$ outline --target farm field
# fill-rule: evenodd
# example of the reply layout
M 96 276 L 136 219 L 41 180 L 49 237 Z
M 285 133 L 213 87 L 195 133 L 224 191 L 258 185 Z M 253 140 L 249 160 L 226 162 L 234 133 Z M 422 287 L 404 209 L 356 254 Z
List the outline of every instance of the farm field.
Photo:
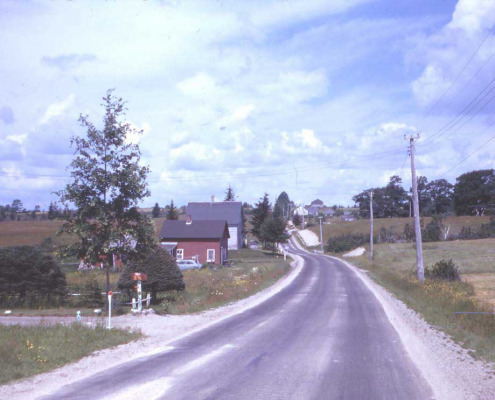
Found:
M 463 279 L 474 286 L 476 299 L 495 305 L 495 238 L 490 239 L 462 240 L 423 243 L 424 266 L 432 265 L 436 262 L 443 259 L 453 259 L 454 263 L 459 266 Z M 407 272 L 415 270 L 416 256 L 415 249 L 412 243 L 384 243 L 374 245 L 375 264 L 384 266 L 395 271 Z M 369 220 L 361 219 L 352 222 L 336 221 L 323 225 L 323 240 L 325 244 L 328 238 L 348 233 L 356 233 L 369 234 Z M 475 230 L 482 224 L 489 223 L 490 217 L 463 216 L 446 218 L 443 222 L 445 226 L 450 226 L 450 234 L 458 234 L 464 226 Z M 413 225 L 413 218 L 381 218 L 374 220 L 374 231 L 377 236 L 381 228 L 385 228 L 395 233 L 401 233 L 407 223 Z M 368 251 L 361 257 L 349 259 L 352 263 L 368 259 Z M 319 236 L 319 226 L 313 226 L 309 228 Z M 424 218 L 424 223 L 427 224 L 432 218 Z M 364 266 L 367 262 L 363 261 Z

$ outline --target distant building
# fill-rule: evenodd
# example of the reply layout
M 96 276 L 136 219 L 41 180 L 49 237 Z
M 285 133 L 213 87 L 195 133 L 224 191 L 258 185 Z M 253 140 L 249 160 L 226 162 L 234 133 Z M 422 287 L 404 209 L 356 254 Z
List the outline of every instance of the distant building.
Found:
M 228 248 L 231 250 L 237 250 L 242 248 L 244 240 L 242 230 L 243 232 L 242 203 L 233 201 L 214 202 L 214 197 L 212 196 L 211 202 L 189 202 L 186 208 L 186 214 L 191 216 L 193 221 L 197 221 L 226 220 L 228 225 L 229 235 Z
M 308 211 L 305 207 L 301 206 L 300 206 L 296 208 L 293 213 L 295 215 L 304 216 L 302 215 L 306 216 L 308 215 Z

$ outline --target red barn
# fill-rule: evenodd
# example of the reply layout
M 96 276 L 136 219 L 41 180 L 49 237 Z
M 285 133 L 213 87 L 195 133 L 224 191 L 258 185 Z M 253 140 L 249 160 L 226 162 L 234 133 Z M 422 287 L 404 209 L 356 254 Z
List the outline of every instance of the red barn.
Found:
M 229 232 L 226 220 L 192 220 L 189 216 L 187 221 L 173 220 L 166 220 L 163 225 L 159 236 L 162 247 L 168 250 L 177 260 L 186 259 L 195 259 L 202 264 L 207 262 L 210 263 L 221 264 L 228 259 L 228 246 Z

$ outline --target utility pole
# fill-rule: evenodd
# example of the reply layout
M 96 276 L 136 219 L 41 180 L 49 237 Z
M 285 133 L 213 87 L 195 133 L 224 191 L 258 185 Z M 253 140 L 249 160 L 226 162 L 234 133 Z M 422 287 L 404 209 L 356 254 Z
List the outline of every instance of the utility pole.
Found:
M 419 202 L 418 199 L 417 184 L 415 164 L 415 150 L 414 141 L 419 139 L 419 134 L 415 137 L 411 136 L 408 138 L 410 143 L 411 169 L 412 178 L 413 200 L 413 205 L 415 228 L 416 243 L 417 273 L 418 280 L 422 283 L 425 280 L 424 275 L 423 254 L 422 249 L 422 240 L 420 222 Z
M 369 193 L 370 195 L 370 245 L 369 260 L 372 261 L 373 259 L 373 192 L 371 189 Z
M 321 252 L 324 253 L 322 237 L 322 216 L 317 217 L 319 218 L 320 226 L 320 240 L 321 248 Z

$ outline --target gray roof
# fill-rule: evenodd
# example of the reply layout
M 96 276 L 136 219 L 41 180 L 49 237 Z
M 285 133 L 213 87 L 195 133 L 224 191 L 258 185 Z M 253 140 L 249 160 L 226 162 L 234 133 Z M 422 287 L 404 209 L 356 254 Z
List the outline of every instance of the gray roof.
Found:
M 225 202 L 189 202 L 186 209 L 186 214 L 191 215 L 193 222 L 196 220 L 226 220 L 229 225 L 238 225 L 242 224 L 242 217 L 241 213 L 242 207 L 242 202 L 227 201 Z
M 160 239 L 218 239 L 223 237 L 224 233 L 229 237 L 227 224 L 225 220 L 193 220 L 192 223 L 188 224 L 184 221 L 178 220 L 165 220 L 160 233 Z

